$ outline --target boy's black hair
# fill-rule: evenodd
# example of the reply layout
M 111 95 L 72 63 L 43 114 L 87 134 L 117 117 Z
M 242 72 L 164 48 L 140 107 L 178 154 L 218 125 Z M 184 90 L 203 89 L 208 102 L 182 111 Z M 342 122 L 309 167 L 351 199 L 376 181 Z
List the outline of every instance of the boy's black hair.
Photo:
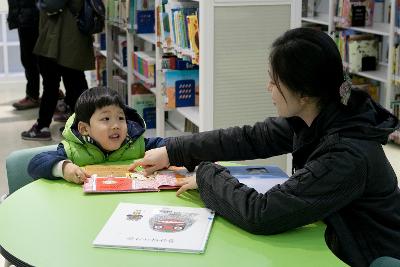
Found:
M 288 89 L 303 96 L 315 97 L 319 99 L 319 104 L 324 105 L 330 102 L 340 102 L 340 96 L 339 89 L 344 79 L 343 67 L 341 57 L 335 42 L 324 32 L 310 28 L 296 28 L 286 32 L 273 43 L 270 55 L 271 77 L 280 91 L 279 83 L 283 83 Z
M 125 105 L 123 101 L 119 95 L 116 91 L 107 87 L 101 86 L 103 87 L 93 87 L 86 90 L 81 94 L 76 103 L 75 108 L 75 123 L 81 121 L 90 124 L 90 119 L 96 110 L 106 106 L 115 105 L 120 107 L 125 113 Z

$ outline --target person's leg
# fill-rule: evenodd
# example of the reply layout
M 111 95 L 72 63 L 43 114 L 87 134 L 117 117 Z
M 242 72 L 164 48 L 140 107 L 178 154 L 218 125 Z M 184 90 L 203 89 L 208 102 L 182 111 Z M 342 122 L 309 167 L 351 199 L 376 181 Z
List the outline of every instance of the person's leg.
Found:
M 20 56 L 21 62 L 24 68 L 27 82 L 26 87 L 26 97 L 13 104 L 15 108 L 20 110 L 25 109 L 34 108 L 39 106 L 39 94 L 40 82 L 38 60 L 37 56 L 33 52 L 34 47 L 38 36 L 38 28 L 34 27 L 28 28 L 18 28 L 18 32 L 20 44 Z
M 70 109 L 71 113 L 73 113 L 74 112 L 75 104 L 77 100 L 84 90 L 88 89 L 88 85 L 85 76 L 84 71 L 71 69 L 72 68 L 61 67 L 61 73 L 66 93 L 65 99 L 65 103 L 67 104 Z
M 36 123 L 33 125 L 31 129 L 22 133 L 21 137 L 26 140 L 51 140 L 51 135 L 49 129 L 54 111 L 58 100 L 60 81 L 61 80 L 60 67 L 54 60 L 45 57 L 39 56 L 39 66 L 43 81 L 43 92 L 39 110 L 39 117 Z
M 49 127 L 51 123 L 52 119 L 58 99 L 59 95 L 59 89 L 61 78 L 61 72 L 60 67 L 54 60 L 45 57 L 39 56 L 39 64 L 43 81 L 43 91 L 41 103 L 39 111 L 38 125 L 40 128 L 45 127 Z

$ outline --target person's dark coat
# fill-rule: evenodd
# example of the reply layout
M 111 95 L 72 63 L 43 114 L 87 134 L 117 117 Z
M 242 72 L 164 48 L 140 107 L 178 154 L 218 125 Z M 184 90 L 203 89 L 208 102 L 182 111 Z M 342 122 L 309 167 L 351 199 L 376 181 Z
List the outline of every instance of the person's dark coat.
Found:
M 171 165 L 183 165 L 190 170 L 199 164 L 196 178 L 200 195 L 206 206 L 240 227 L 254 234 L 276 234 L 321 220 L 327 224 L 325 238 L 328 246 L 338 257 L 351 266 L 367 266 L 375 259 L 381 256 L 389 256 L 400 259 L 400 193 L 396 176 L 382 148 L 382 144 L 386 144 L 388 135 L 399 127 L 399 122 L 393 115 L 371 100 L 367 94 L 361 91 L 353 90 L 348 106 L 332 103 L 323 108 L 309 128 L 300 118 L 270 118 L 253 126 L 238 127 L 201 133 L 194 136 L 167 139 L 167 150 Z M 223 167 L 207 161 L 236 160 L 265 158 L 292 152 L 294 172 L 288 181 L 262 194 L 240 183 Z
M 39 19 L 39 11 L 36 6 L 36 0 L 8 0 L 8 5 L 9 7 L 7 19 L 8 25 L 10 30 L 18 28 L 25 28 L 38 27 Z
M 44 11 L 40 11 L 39 36 L 34 51 L 35 54 L 45 57 L 53 59 L 60 65 L 66 67 L 77 70 L 90 70 L 95 68 L 93 44 L 93 40 L 91 35 L 82 34 L 79 30 L 74 15 L 80 10 L 84 0 L 69 0 L 67 4 L 68 6 L 60 13 L 55 15 L 49 16 Z

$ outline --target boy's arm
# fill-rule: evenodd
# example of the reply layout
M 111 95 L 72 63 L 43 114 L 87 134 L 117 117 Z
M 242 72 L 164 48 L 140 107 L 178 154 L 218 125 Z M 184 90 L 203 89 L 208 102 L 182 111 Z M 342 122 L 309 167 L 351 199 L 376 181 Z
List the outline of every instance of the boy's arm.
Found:
M 53 175 L 52 171 L 54 166 L 59 162 L 68 159 L 66 153 L 64 149 L 63 144 L 60 143 L 58 146 L 56 151 L 51 151 L 43 152 L 34 156 L 29 163 L 28 168 L 28 172 L 31 177 L 35 180 L 40 178 L 53 179 L 59 179 L 62 177 L 57 177 Z
M 160 147 L 165 146 L 165 139 L 160 137 L 157 137 L 153 138 L 144 138 L 145 144 L 145 149 L 146 151 L 152 149 Z

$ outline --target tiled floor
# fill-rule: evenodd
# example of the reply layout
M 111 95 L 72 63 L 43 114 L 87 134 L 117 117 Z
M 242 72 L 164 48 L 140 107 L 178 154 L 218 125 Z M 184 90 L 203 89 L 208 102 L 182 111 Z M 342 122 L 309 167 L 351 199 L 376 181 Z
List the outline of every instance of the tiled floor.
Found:
M 0 196 L 8 192 L 8 187 L 5 172 L 5 157 L 11 152 L 19 149 L 46 145 L 59 143 L 60 139 L 59 129 L 62 125 L 62 123 L 52 123 L 50 129 L 52 133 L 53 139 L 52 141 L 41 141 L 41 142 L 21 140 L 20 136 L 21 132 L 30 128 L 36 120 L 38 113 L 38 109 L 34 109 L 23 111 L 17 111 L 10 105 L 16 100 L 24 97 L 24 82 L 5 82 L 0 80 L 0 135 L 2 139 L 1 142 L 0 157 L 1 161 L 0 168 Z M 400 180 L 400 146 L 388 145 L 384 147 L 384 148 L 387 155 Z M 0 255 L 0 267 L 4 264 L 4 260 Z
M 24 83 L 16 82 L 5 83 L 0 81 L 0 130 L 1 142 L 0 157 L 1 161 L 0 170 L 0 196 L 7 192 L 8 185 L 5 173 L 5 159 L 8 154 L 15 150 L 58 143 L 60 140 L 59 128 L 64 124 L 56 122 L 52 123 L 50 128 L 53 136 L 53 141 L 30 141 L 22 140 L 20 136 L 21 132 L 30 128 L 36 120 L 38 115 L 38 108 L 21 111 L 17 111 L 11 106 L 13 102 L 25 96 L 25 92 Z

